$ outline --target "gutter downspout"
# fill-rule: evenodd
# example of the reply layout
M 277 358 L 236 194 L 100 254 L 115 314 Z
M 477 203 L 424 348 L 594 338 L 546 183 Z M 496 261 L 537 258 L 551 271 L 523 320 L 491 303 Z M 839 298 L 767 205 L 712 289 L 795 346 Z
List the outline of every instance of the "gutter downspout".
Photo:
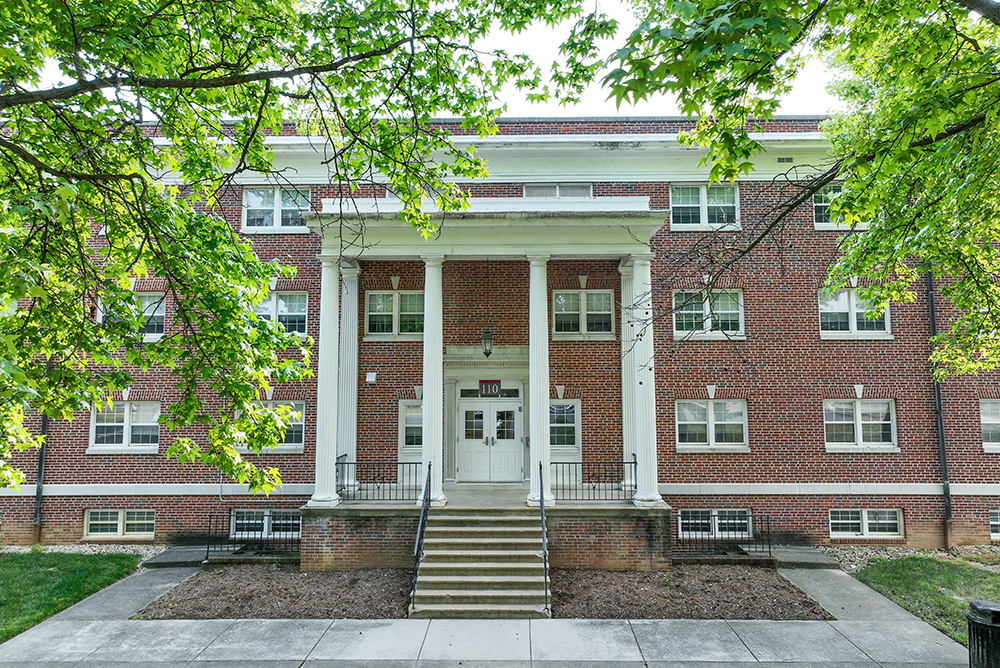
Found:
M 35 491 L 33 524 L 34 528 L 34 543 L 40 543 L 42 531 L 42 507 L 43 487 L 47 440 L 47 435 L 49 419 L 48 415 L 43 412 L 41 416 L 41 423 L 39 432 L 43 439 L 39 450 L 38 459 Z
M 943 415 L 943 406 L 941 384 L 933 375 L 937 368 L 937 364 L 932 364 L 931 369 L 933 384 L 938 442 L 938 447 L 945 507 L 944 526 L 944 548 L 949 550 L 953 546 L 952 539 L 953 521 L 952 502 Z M 926 275 L 926 284 L 928 296 L 928 310 L 931 338 L 936 337 L 937 333 L 935 298 L 935 286 L 932 274 L 929 270 Z

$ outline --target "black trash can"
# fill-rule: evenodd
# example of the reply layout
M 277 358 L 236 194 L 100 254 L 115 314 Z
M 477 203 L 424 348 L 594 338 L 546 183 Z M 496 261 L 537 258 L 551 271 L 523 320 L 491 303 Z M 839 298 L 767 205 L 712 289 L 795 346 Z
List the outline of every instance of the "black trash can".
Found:
M 966 614 L 968 626 L 970 661 L 970 668 L 1000 668 L 1000 604 L 984 601 L 974 601 L 969 604 L 969 609 Z

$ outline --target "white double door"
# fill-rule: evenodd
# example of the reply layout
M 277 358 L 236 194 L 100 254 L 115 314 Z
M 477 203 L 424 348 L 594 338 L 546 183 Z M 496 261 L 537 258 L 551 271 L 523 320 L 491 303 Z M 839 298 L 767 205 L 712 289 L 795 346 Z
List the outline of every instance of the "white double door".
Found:
M 459 417 L 456 479 L 461 482 L 521 482 L 523 478 L 523 416 L 521 400 L 480 399 L 459 402 Z

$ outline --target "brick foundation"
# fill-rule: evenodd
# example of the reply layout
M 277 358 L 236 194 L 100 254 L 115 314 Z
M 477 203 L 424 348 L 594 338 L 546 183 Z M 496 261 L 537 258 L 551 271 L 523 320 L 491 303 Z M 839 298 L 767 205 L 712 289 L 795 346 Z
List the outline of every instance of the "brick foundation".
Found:
M 558 568 L 650 571 L 669 568 L 671 564 L 671 511 L 669 507 L 659 508 L 612 507 L 586 508 L 556 506 L 546 510 L 550 564 Z
M 419 520 L 420 508 L 355 506 L 342 505 L 330 509 L 302 508 L 302 531 L 300 551 L 300 568 L 304 571 L 346 570 L 364 568 L 410 568 L 413 564 L 413 546 Z

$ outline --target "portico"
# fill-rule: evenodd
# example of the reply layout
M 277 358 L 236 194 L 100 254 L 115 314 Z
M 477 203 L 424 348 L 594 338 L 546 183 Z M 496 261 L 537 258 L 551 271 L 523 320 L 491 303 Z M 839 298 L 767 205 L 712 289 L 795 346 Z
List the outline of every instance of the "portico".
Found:
M 594 302 L 612 303 L 613 314 L 591 314 L 591 319 L 612 318 L 617 324 L 610 332 L 593 337 L 615 344 L 621 370 L 621 440 L 615 457 L 637 463 L 635 479 L 621 482 L 636 489 L 631 501 L 638 506 L 663 504 L 657 492 L 656 408 L 649 238 L 664 221 L 664 213 L 649 211 L 648 197 L 611 197 L 528 200 L 517 198 L 471 198 L 471 209 L 439 219 L 439 235 L 427 240 L 398 221 L 399 203 L 388 199 L 354 200 L 349 208 L 339 199 L 323 200 L 323 212 L 310 215 L 309 225 L 323 234 L 321 326 L 319 336 L 316 481 L 311 507 L 331 507 L 340 502 L 333 468 L 338 456 L 359 460 L 357 419 L 359 376 L 365 385 L 358 358 L 360 297 L 359 276 L 375 263 L 419 262 L 422 267 L 422 336 L 397 336 L 412 351 L 420 350 L 420 385 L 412 387 L 413 404 L 419 406 L 419 460 L 424 471 L 430 466 L 430 500 L 435 506 L 447 503 L 444 481 L 529 482 L 525 503 L 553 505 L 551 475 L 538 476 L 538 470 L 549 471 L 553 456 L 552 432 L 552 401 L 563 399 L 561 386 L 551 382 L 550 345 L 587 345 L 586 326 L 576 342 L 557 333 L 549 282 L 550 267 L 562 262 L 594 261 L 618 266 L 613 300 L 604 296 Z M 454 345 L 454 322 L 445 333 L 445 291 L 461 287 L 444 283 L 450 263 L 465 266 L 478 262 L 493 268 L 503 265 L 527 269 L 527 286 L 493 285 L 489 290 L 527 292 L 527 341 L 519 339 L 511 324 L 499 321 L 497 344 L 488 358 L 473 339 Z M 340 249 L 354 247 L 345 230 L 364 224 L 364 251 L 348 255 Z M 417 425 L 401 414 L 401 434 L 409 424 L 416 441 Z M 587 298 L 585 272 L 575 298 Z M 480 382 L 497 381 L 485 394 Z M 587 319 L 586 307 L 579 307 L 576 317 Z M 393 317 L 400 320 L 398 305 Z

